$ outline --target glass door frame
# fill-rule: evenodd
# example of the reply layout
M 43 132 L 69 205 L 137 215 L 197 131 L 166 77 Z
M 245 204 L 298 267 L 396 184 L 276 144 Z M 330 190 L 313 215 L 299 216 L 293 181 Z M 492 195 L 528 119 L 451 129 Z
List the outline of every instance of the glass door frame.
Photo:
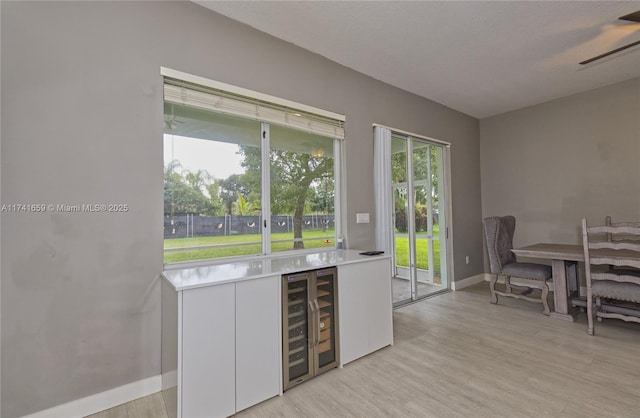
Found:
M 394 188 L 401 183 L 407 183 L 408 214 L 407 218 L 409 249 L 410 298 L 393 302 L 394 308 L 437 294 L 450 290 L 453 273 L 453 265 L 452 261 L 453 247 L 451 229 L 451 196 L 450 147 L 449 143 L 420 135 L 375 124 L 375 155 L 374 166 L 376 185 L 376 207 L 377 211 L 376 232 L 377 247 L 390 253 L 392 258 L 394 277 L 397 270 L 396 261 L 396 240 L 395 227 Z M 415 198 L 412 194 L 417 183 L 424 182 L 426 179 L 414 180 L 413 153 L 414 148 L 413 139 L 430 147 L 439 147 L 437 175 L 440 179 L 438 183 L 438 215 L 440 258 L 440 275 L 442 283 L 442 289 L 423 295 L 419 294 L 417 256 L 416 245 Z M 407 158 L 407 178 L 405 182 L 394 183 L 392 177 L 391 159 L 392 155 L 391 141 L 393 136 L 407 140 L 406 153 L 412 158 Z M 435 272 L 435 252 L 432 248 L 436 239 L 433 231 L 434 219 L 427 219 L 429 229 L 427 233 L 427 251 L 430 258 L 429 271 Z M 427 215 L 432 215 L 434 207 L 427 210 Z M 426 181 L 432 191 L 431 182 L 428 178 Z M 429 165 L 431 165 L 431 156 L 429 152 Z M 429 201 L 432 205 L 432 196 Z

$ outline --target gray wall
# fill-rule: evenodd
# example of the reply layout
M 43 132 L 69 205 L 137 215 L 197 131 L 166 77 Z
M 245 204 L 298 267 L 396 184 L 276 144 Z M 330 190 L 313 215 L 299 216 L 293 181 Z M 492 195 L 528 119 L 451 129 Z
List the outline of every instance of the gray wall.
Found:
M 538 242 L 581 243 L 580 221 L 584 217 L 594 224 L 603 224 L 606 216 L 610 215 L 615 220 L 640 220 L 640 77 L 628 81 L 485 119 L 480 122 L 481 132 L 482 216 L 514 214 L 517 222 L 514 246 L 520 246 Z
M 162 2 L 1 2 L 2 104 L 1 185 L 3 203 L 127 203 L 131 209 L 126 214 L 30 213 L 2 213 L 2 341 L 1 400 L 3 417 L 12 417 L 48 408 L 160 373 L 160 300 L 159 273 L 162 269 L 162 171 L 162 80 L 159 67 L 163 66 L 346 114 L 347 232 L 349 246 L 367 248 L 374 242 L 372 123 L 376 122 L 451 142 L 456 279 L 481 273 L 479 130 L 478 120 L 370 78 L 190 3 Z M 356 225 L 355 212 L 372 212 L 372 224 Z M 472 264 L 464 265 L 464 255 L 471 255 Z

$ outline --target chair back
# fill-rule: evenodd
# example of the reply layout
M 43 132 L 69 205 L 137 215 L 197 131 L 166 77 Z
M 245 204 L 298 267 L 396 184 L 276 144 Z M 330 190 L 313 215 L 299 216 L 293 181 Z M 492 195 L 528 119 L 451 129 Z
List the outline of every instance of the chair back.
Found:
M 616 241 L 636 241 L 640 242 L 640 236 L 633 234 L 627 234 L 619 233 L 617 234 L 607 233 L 607 241 L 611 242 Z M 640 222 L 627 222 L 629 221 L 621 222 L 612 222 L 611 216 L 607 216 L 605 219 L 605 226 L 626 227 L 640 227 Z
M 640 227 L 631 222 L 622 222 L 614 224 L 609 221 L 610 225 L 588 227 L 586 219 L 582 219 L 583 242 L 587 288 L 589 293 L 594 281 L 607 280 L 614 282 L 633 283 L 640 285 L 640 276 L 633 274 L 627 274 L 628 270 L 619 271 L 611 269 L 601 272 L 593 272 L 592 266 L 598 265 L 613 266 L 625 268 L 640 269 Z
M 513 238 L 515 230 L 515 217 L 509 215 L 501 217 L 489 217 L 484 219 L 485 235 L 490 264 L 491 273 L 496 274 L 501 274 L 504 266 L 517 261 L 515 255 L 511 250 L 513 247 Z

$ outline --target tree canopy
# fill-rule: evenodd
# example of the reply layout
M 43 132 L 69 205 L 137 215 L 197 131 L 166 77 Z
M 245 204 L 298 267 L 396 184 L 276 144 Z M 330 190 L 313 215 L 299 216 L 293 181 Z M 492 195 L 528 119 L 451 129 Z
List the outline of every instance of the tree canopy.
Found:
M 215 179 L 205 170 L 190 171 L 183 169 L 179 161 L 173 160 L 165 166 L 164 196 L 165 215 L 181 215 L 190 214 L 207 216 L 219 216 L 224 214 L 243 215 L 259 214 L 261 210 L 261 153 L 259 148 L 250 146 L 239 146 L 238 152 L 242 158 L 241 166 L 246 170 L 241 174 L 233 174 L 224 179 Z M 308 154 L 273 149 L 270 153 L 271 188 L 271 214 L 292 215 L 294 222 L 294 238 L 302 239 L 302 228 L 304 213 L 320 213 L 333 214 L 334 208 L 335 191 L 333 173 L 333 159 L 329 157 L 318 157 Z M 299 240 L 294 243 L 294 248 L 304 248 L 303 242 Z
M 271 212 L 275 214 L 288 214 L 293 216 L 294 236 L 294 249 L 305 248 L 302 239 L 302 223 L 306 208 L 321 209 L 320 205 L 324 202 L 328 203 L 329 193 L 333 193 L 333 159 L 328 157 L 319 157 L 304 153 L 281 150 L 270 150 L 270 169 L 271 181 L 270 194 Z M 242 166 L 246 169 L 243 180 L 249 190 L 260 190 L 261 176 L 261 152 L 257 147 L 240 146 L 240 153 L 243 158 Z M 254 195 L 250 191 L 248 201 L 253 202 L 260 197 Z M 333 199 L 331 199 L 331 208 L 333 208 Z M 327 213 L 329 208 L 325 206 Z
M 194 173 L 187 170 L 178 171 L 181 166 L 178 160 L 173 160 L 164 168 L 164 213 L 170 215 L 182 215 L 189 214 L 214 216 L 223 214 L 222 203 L 218 191 L 219 188 L 218 181 L 214 179 L 204 170 L 198 170 Z
M 427 231 L 427 206 L 431 197 L 432 211 L 439 207 L 438 168 L 438 148 L 429 144 L 413 148 L 412 159 L 415 199 L 415 218 L 417 231 Z M 400 186 L 394 193 L 394 201 L 396 229 L 400 232 L 407 232 L 407 208 L 406 183 L 404 187 Z M 392 182 L 398 185 L 407 182 L 407 151 L 392 154 Z

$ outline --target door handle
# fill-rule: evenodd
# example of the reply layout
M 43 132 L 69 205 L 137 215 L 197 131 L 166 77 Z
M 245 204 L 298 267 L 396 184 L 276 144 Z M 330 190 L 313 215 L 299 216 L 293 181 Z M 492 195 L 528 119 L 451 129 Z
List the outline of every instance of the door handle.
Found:
M 308 338 L 308 342 L 309 350 L 312 350 L 315 345 L 315 310 L 314 306 L 313 301 L 309 300 L 308 302 L 310 314 L 308 320 L 307 320 L 309 328 L 310 328 Z
M 320 310 L 317 298 L 313 300 L 316 308 L 316 315 L 317 317 L 315 322 L 316 334 L 316 345 L 319 344 L 321 336 L 320 335 Z

